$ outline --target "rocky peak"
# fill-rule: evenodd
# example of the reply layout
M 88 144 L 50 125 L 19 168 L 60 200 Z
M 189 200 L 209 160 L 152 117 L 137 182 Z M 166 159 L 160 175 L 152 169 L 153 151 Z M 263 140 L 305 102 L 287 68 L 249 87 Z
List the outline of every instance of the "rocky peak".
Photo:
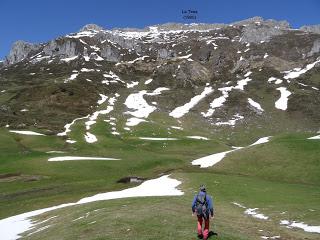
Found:
M 22 60 L 27 57 L 29 53 L 38 49 L 40 45 L 34 44 L 20 40 L 18 41 L 17 41 L 13 44 L 9 54 L 6 58 L 5 63 L 6 64 L 13 64 L 18 62 Z
M 310 32 L 320 34 L 320 24 L 317 25 L 303 26 L 299 29 L 306 32 Z
M 81 28 L 80 31 L 80 32 L 83 31 L 91 31 L 89 30 L 93 31 L 91 30 L 96 31 L 100 31 L 104 29 L 104 28 L 95 24 L 87 24 Z

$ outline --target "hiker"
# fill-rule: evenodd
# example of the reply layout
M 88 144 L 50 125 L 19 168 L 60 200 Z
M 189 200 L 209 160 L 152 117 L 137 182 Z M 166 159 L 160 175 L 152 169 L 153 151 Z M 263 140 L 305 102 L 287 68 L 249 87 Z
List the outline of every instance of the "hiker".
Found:
M 204 185 L 202 185 L 201 184 L 199 193 L 195 195 L 195 196 L 192 203 L 192 215 L 193 217 L 196 213 L 197 219 L 197 224 L 198 238 L 201 239 L 207 240 L 209 235 L 209 217 L 213 218 L 214 217 L 213 206 L 213 201 L 211 197 L 206 193 L 206 189 Z M 202 225 L 203 221 L 205 222 L 203 232 L 202 229 Z

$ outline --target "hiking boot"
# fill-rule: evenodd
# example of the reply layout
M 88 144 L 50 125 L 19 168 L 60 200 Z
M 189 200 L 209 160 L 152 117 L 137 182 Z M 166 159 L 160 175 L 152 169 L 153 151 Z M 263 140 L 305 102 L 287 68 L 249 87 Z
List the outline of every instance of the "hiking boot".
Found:
M 203 234 L 199 234 L 197 235 L 198 239 L 203 239 Z

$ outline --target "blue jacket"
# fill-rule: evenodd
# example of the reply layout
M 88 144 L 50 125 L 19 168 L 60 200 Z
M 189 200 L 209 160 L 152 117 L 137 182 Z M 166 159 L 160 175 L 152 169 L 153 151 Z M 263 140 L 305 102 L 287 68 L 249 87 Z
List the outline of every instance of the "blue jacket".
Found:
M 206 194 L 206 192 L 200 191 L 199 193 L 195 195 L 192 203 L 192 212 L 194 213 L 195 211 L 198 194 L 199 195 L 206 195 L 206 199 L 208 205 L 207 208 L 210 212 L 210 214 L 212 217 L 214 212 L 213 207 L 213 201 L 211 196 L 207 195 Z

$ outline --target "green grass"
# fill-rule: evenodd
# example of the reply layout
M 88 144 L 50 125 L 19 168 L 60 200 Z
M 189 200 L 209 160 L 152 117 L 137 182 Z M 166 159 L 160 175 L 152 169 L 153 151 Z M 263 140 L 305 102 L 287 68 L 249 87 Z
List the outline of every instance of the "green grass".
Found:
M 319 201 L 320 187 L 307 187 L 303 185 L 295 185 L 259 180 L 254 178 L 207 173 L 185 173 L 179 172 L 171 176 L 184 182 L 181 187 L 186 194 L 180 197 L 162 197 L 134 198 L 97 202 L 58 210 L 44 214 L 37 219 L 44 220 L 57 215 L 57 217 L 39 226 L 52 225 L 49 229 L 34 235 L 32 239 L 143 239 L 194 239 L 196 234 L 196 220 L 191 215 L 190 207 L 192 198 L 199 184 L 205 182 L 210 192 L 214 197 L 214 201 L 216 212 L 211 229 L 219 235 L 215 239 L 258 239 L 263 235 L 273 236 L 280 235 L 284 239 L 301 239 L 306 236 L 310 239 L 317 239 L 317 234 L 307 234 L 301 231 L 290 230 L 280 226 L 279 221 L 283 219 L 302 219 L 310 223 L 317 222 L 317 216 L 308 215 L 308 208 L 319 211 Z M 260 211 L 272 219 L 265 221 L 251 218 L 243 213 L 243 209 L 237 207 L 232 204 L 233 200 L 249 207 L 259 207 Z M 308 198 L 308 206 L 301 208 L 305 203 L 305 198 Z M 84 218 L 75 221 L 79 216 Z M 286 210 L 286 214 L 280 214 Z
M 192 197 L 201 183 L 205 183 L 215 199 L 216 216 L 213 229 L 219 234 L 215 239 L 258 239 L 263 235 L 273 236 L 279 234 L 285 239 L 317 239 L 318 235 L 281 227 L 278 222 L 283 219 L 303 221 L 311 225 L 319 225 L 320 197 L 319 174 L 319 141 L 305 140 L 311 134 L 285 134 L 274 136 L 269 143 L 242 149 L 228 155 L 223 161 L 211 168 L 201 169 L 190 164 L 192 160 L 209 154 L 228 150 L 233 143 L 238 143 L 243 146 L 254 142 L 263 131 L 258 130 L 250 132 L 242 142 L 238 133 L 230 140 L 222 141 L 224 133 L 217 134 L 208 141 L 185 139 L 186 135 L 196 135 L 209 136 L 202 131 L 193 130 L 185 124 L 185 131 L 173 131 L 171 136 L 166 135 L 166 124 L 177 125 L 159 114 L 157 121 L 146 123 L 130 132 L 120 129 L 124 121 L 120 120 L 117 126 L 122 135 L 117 137 L 110 134 L 110 126 L 99 120 L 90 131 L 98 137 L 98 143 L 88 145 L 84 139 L 84 120 L 79 121 L 72 127 L 71 138 L 78 141 L 74 144 L 66 144 L 63 138 L 54 136 L 27 136 L 10 133 L 5 129 L 1 130 L 0 174 L 17 173 L 22 174 L 11 182 L 0 180 L 0 219 L 28 211 L 74 201 L 101 192 L 113 191 L 134 186 L 133 184 L 116 183 L 120 178 L 128 176 L 138 176 L 150 178 L 169 172 L 173 177 L 182 181 L 181 189 L 186 194 L 180 197 L 134 198 L 99 202 L 57 210 L 35 217 L 41 220 L 57 215 L 58 217 L 36 227 L 53 224 L 50 228 L 33 235 L 26 239 L 180 239 L 195 239 L 195 219 L 191 218 L 190 206 Z M 47 162 L 49 157 L 63 155 L 119 157 L 121 161 L 83 161 Z M 244 214 L 242 209 L 232 204 L 233 200 L 251 208 L 258 207 L 261 212 L 271 218 L 267 221 L 257 220 Z M 159 137 L 176 137 L 182 140 L 166 142 L 140 140 L 139 135 L 152 137 L 154 133 Z M 25 176 L 41 176 L 37 181 L 25 181 Z M 47 154 L 51 150 L 63 150 L 65 154 Z M 89 217 L 73 222 L 77 218 L 85 215 L 90 211 Z M 97 212 L 92 211 L 100 208 L 105 208 Z

